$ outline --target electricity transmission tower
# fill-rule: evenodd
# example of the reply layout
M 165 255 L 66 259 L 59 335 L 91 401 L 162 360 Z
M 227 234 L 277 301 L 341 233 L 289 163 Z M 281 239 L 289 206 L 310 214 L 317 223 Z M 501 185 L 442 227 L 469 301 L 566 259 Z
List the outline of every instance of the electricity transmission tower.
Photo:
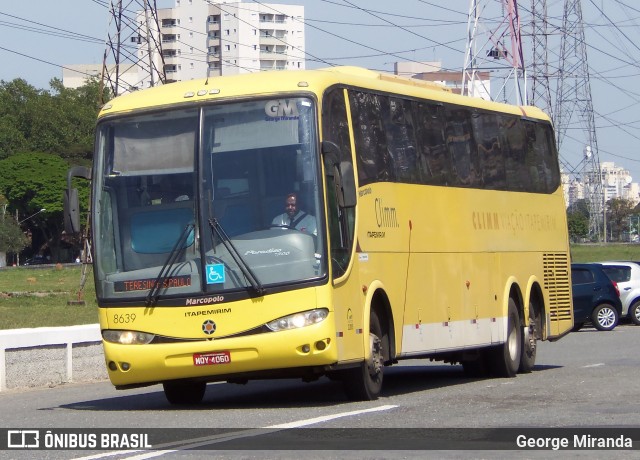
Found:
M 581 177 L 590 214 L 589 233 L 592 239 L 606 238 L 606 219 L 604 215 L 604 198 L 589 77 L 589 70 L 581 6 L 581 0 L 564 0 L 562 4 L 562 24 L 552 24 L 549 19 L 547 0 L 531 0 L 530 21 L 522 21 L 518 9 L 517 0 L 470 0 L 468 19 L 468 35 L 463 76 L 463 92 L 475 97 L 479 88 L 477 75 L 480 70 L 490 70 L 492 80 L 502 79 L 503 85 L 492 99 L 519 104 L 536 105 L 550 115 L 556 129 L 556 140 L 562 166 L 566 173 Z M 577 141 L 582 155 L 579 164 L 572 165 L 563 154 L 563 142 L 566 136 L 574 146 L 564 147 L 573 150 Z M 530 24 L 531 47 L 526 54 L 529 62 L 525 67 L 521 28 L 521 24 Z M 509 81 L 514 82 L 511 86 L 511 97 L 506 93 Z M 548 2 L 558 8 L 558 2 Z M 571 136 L 567 136 L 567 129 L 571 129 Z M 499 4 L 500 14 L 495 13 Z
M 518 11 L 517 0 L 470 0 L 468 19 L 468 32 L 462 85 L 463 93 L 477 98 L 480 92 L 489 93 L 488 89 L 477 76 L 480 71 L 490 71 L 494 80 L 501 80 L 501 86 L 491 98 L 492 100 L 509 101 L 518 105 L 526 104 L 526 72 L 524 64 L 520 27 L 520 17 Z M 501 13 L 496 21 L 493 11 L 489 7 L 500 6 Z
M 585 194 L 589 207 L 589 234 L 591 238 L 606 241 L 606 218 L 604 212 L 604 195 L 593 109 L 589 71 L 581 5 L 581 0 L 564 0 L 556 98 L 553 110 L 558 149 L 560 152 L 568 130 L 579 124 L 580 130 L 572 129 L 572 137 L 581 136 L 583 154 L 581 163 L 568 172 L 572 173 L 581 172 Z
M 531 0 L 531 54 L 532 56 L 529 74 L 530 83 L 529 87 L 530 93 L 528 100 L 530 104 L 538 107 L 546 112 L 554 120 L 554 106 L 551 94 L 551 89 L 550 80 L 555 76 L 550 73 L 549 53 L 550 37 L 552 31 L 548 21 L 548 17 L 547 0 Z M 555 36 L 559 35 L 556 31 Z
M 155 0 L 111 0 L 109 13 L 110 17 L 107 41 L 103 59 L 102 82 L 110 89 L 112 96 L 165 83 L 166 79 L 162 50 L 160 26 Z

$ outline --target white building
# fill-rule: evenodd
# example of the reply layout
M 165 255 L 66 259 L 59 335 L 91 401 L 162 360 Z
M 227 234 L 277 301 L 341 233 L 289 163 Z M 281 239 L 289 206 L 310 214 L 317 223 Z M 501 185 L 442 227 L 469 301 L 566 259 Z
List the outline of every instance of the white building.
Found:
M 157 9 L 160 34 L 147 41 L 147 21 L 144 12 L 138 12 L 137 22 L 139 30 L 131 36 L 126 38 L 126 44 L 136 46 L 138 62 L 133 65 L 129 62 L 121 65 L 119 80 L 120 93 L 152 86 L 150 67 L 150 61 L 158 69 L 164 69 L 167 82 L 271 70 L 305 69 L 304 6 L 293 5 L 216 0 L 175 0 L 174 8 Z M 81 74 L 72 70 L 63 72 L 63 84 L 68 87 L 79 87 L 85 82 Z M 149 43 L 161 42 L 162 56 Z M 157 31 L 150 31 L 155 36 Z M 152 82 L 157 85 L 157 78 Z
M 453 93 L 461 94 L 463 78 L 463 73 L 458 71 L 442 71 L 442 62 L 436 61 L 426 62 L 396 62 L 394 65 L 394 73 L 401 76 L 410 77 L 438 83 L 443 85 L 451 89 Z M 490 91 L 490 72 L 478 72 L 478 79 L 474 83 L 474 89 L 472 93 L 485 100 L 491 100 Z
M 601 176 L 599 179 L 597 171 L 587 171 L 582 178 L 565 179 L 563 176 L 563 183 L 565 198 L 568 206 L 570 206 L 578 200 L 587 198 L 586 184 L 594 182 L 599 182 L 602 184 L 605 202 L 613 198 L 621 198 L 629 200 L 636 206 L 640 201 L 640 184 L 634 182 L 629 171 L 621 167 L 616 166 L 613 162 L 600 162 L 600 172 Z
M 85 85 L 87 81 L 92 78 L 100 78 L 103 71 L 102 64 L 73 64 L 73 65 L 64 65 L 62 77 L 63 85 L 67 88 L 77 88 Z M 120 81 L 122 82 L 122 89 L 121 93 L 138 89 L 137 85 L 139 72 L 136 67 L 130 67 L 121 69 Z M 115 76 L 115 65 L 108 65 L 106 71 L 108 73 Z

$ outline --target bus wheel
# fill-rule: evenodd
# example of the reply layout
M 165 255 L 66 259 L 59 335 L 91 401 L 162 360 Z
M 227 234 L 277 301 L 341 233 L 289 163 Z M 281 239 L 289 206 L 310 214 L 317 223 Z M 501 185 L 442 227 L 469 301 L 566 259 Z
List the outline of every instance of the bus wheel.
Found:
M 506 341 L 502 344 L 491 349 L 489 361 L 491 369 L 493 375 L 499 377 L 514 377 L 519 369 L 522 351 L 522 329 L 520 326 L 519 314 L 514 300 L 510 297 L 508 308 L 507 334 Z
M 376 313 L 372 310 L 370 320 L 370 332 L 369 336 L 370 352 L 370 358 L 355 368 L 346 370 L 343 375 L 343 384 L 345 392 L 350 400 L 357 401 L 375 400 L 379 395 L 382 387 L 383 379 L 384 354 L 383 351 L 382 332 L 379 320 Z
M 164 382 L 163 385 L 164 392 L 167 399 L 171 404 L 178 405 L 196 404 L 202 401 L 206 388 L 206 382 Z
M 539 323 L 539 319 L 536 314 L 537 312 L 534 304 L 530 302 L 529 307 L 529 325 L 523 328 L 522 347 L 522 351 L 520 363 L 519 372 L 523 373 L 527 373 L 531 372 L 535 364 L 537 347 L 537 339 Z

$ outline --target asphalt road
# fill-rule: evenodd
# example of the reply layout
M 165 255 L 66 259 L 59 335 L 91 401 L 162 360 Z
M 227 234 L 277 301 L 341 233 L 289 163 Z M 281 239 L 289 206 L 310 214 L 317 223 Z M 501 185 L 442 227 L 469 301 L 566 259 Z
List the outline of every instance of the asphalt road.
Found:
M 346 400 L 338 383 L 323 379 L 312 383 L 290 380 L 250 382 L 246 385 L 210 384 L 201 405 L 186 407 L 169 406 L 160 386 L 118 392 L 107 382 L 65 385 L 47 389 L 0 392 L 1 425 L 8 429 L 50 429 L 56 433 L 65 428 L 71 433 L 101 428 L 108 433 L 125 427 L 135 432 L 150 431 L 150 442 L 156 450 L 138 452 L 113 449 L 97 451 L 5 451 L 9 458 L 220 458 L 513 458 L 514 450 L 482 450 L 492 445 L 465 444 L 487 433 L 521 434 L 534 438 L 551 433 L 558 437 L 572 436 L 583 428 L 592 437 L 603 427 L 613 428 L 615 433 L 626 433 L 625 428 L 633 428 L 635 450 L 585 450 L 559 451 L 522 449 L 518 456 L 525 458 L 548 458 L 552 455 L 575 458 L 638 458 L 640 427 L 640 327 L 623 324 L 611 332 L 599 332 L 588 327 L 557 342 L 540 344 L 534 372 L 511 379 L 469 379 L 464 376 L 461 367 L 414 360 L 386 369 L 384 394 L 377 401 L 354 403 Z M 419 450 L 393 450 L 416 441 Z M 328 428 L 337 430 L 287 430 L 283 428 Z M 502 447 L 517 449 L 510 437 Z M 552 428 L 539 433 L 535 428 Z M 301 441 L 297 433 L 306 433 Z M 234 448 L 221 453 L 219 449 Z

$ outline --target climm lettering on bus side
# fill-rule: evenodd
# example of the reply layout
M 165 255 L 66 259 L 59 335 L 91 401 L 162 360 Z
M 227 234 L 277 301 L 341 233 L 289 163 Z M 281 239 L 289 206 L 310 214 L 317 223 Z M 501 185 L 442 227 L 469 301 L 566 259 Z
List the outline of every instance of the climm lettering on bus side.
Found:
M 536 214 L 513 212 L 509 213 L 485 212 L 478 212 L 474 211 L 472 214 L 472 225 L 475 230 L 503 230 L 515 232 L 518 231 L 552 231 L 556 229 L 556 219 L 552 216 L 544 214 Z
M 376 198 L 374 202 L 375 210 L 376 221 L 378 228 L 395 228 L 399 227 L 399 224 L 397 218 L 396 208 L 387 206 L 383 204 L 382 199 Z

